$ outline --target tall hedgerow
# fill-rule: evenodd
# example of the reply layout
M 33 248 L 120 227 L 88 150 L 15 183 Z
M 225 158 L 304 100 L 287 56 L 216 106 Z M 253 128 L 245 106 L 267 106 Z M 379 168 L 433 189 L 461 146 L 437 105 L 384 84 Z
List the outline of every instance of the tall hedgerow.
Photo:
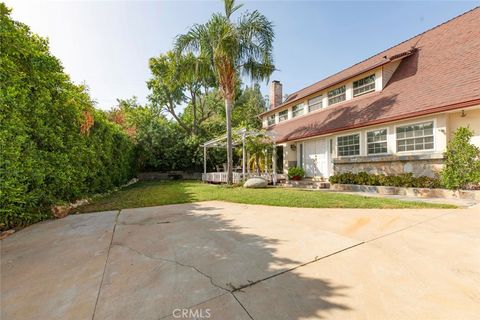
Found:
M 133 146 L 128 136 L 116 125 L 108 121 L 103 113 L 95 109 L 89 96 L 84 87 L 75 85 L 64 72 L 60 61 L 51 54 L 46 40 L 31 32 L 26 25 L 11 19 L 9 9 L 0 2 L 0 229 L 29 224 L 48 217 L 51 205 L 76 199 L 93 193 L 102 192 L 126 182 L 132 175 Z

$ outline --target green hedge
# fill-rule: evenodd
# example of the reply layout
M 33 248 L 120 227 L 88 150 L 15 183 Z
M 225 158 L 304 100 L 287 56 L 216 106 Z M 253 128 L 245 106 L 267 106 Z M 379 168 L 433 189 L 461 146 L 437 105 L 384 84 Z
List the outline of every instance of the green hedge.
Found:
M 73 84 L 64 72 L 59 60 L 50 54 L 47 41 L 30 32 L 27 26 L 11 19 L 9 10 L 0 2 L 0 84 L 0 229 L 29 224 L 48 217 L 51 205 L 71 201 L 95 193 L 102 192 L 124 183 L 132 177 L 133 145 L 128 136 L 116 125 L 108 121 L 104 113 L 93 108 L 93 104 L 84 87 Z
M 348 172 L 346 173 L 341 173 L 333 175 L 329 179 L 330 183 L 337 184 L 348 184 L 365 185 L 386 186 L 405 187 L 428 188 L 440 188 L 441 184 L 440 180 L 436 178 L 431 178 L 426 176 L 414 177 L 412 173 L 406 173 L 398 175 L 381 175 L 369 174 L 366 172 L 352 173 Z

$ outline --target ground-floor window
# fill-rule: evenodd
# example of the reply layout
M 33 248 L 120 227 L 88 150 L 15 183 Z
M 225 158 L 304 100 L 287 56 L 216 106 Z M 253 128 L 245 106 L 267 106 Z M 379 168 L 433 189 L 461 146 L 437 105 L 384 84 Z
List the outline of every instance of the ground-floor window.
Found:
M 387 129 L 379 129 L 381 130 L 376 130 L 367 132 L 367 151 L 369 155 L 372 154 L 382 154 L 387 153 Z
M 434 125 L 432 120 L 429 122 L 419 123 L 410 125 L 400 126 L 396 128 L 396 134 L 397 152 L 409 151 L 422 150 L 430 150 L 434 149 L 434 138 L 433 129 Z
M 350 156 L 359 155 L 360 153 L 360 135 L 358 134 L 352 134 L 352 135 L 337 137 L 337 150 L 338 156 Z

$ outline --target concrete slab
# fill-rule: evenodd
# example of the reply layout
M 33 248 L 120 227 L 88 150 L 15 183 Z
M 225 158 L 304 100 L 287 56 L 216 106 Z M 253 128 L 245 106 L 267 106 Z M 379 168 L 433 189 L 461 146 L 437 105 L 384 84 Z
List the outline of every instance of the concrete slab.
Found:
M 346 251 L 244 289 L 242 293 L 236 295 L 254 319 L 455 319 L 478 319 L 480 306 L 480 214 L 462 210 L 371 241 Z
M 250 319 L 249 313 L 256 319 L 370 319 L 455 318 L 470 319 L 478 302 L 480 260 L 479 247 L 480 213 L 475 210 L 417 210 L 309 209 L 259 206 L 217 202 L 198 203 L 123 210 L 115 221 L 116 212 L 73 216 L 32 226 L 2 241 L 2 315 L 2 319 L 174 319 L 176 310 L 188 310 L 194 313 L 210 311 L 210 319 Z
M 63 219 L 36 224 L 12 235 L 1 242 L 1 319 L 91 319 L 100 286 L 107 254 L 117 213 L 113 211 L 93 214 L 69 216 Z

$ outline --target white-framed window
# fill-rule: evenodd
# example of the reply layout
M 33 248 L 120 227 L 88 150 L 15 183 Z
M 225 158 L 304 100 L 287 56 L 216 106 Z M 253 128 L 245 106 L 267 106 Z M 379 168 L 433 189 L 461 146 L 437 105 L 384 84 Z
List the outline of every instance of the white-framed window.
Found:
M 268 126 L 275 124 L 275 114 L 268 116 L 267 121 Z
M 309 100 L 308 101 L 308 112 L 311 112 L 322 108 L 322 102 L 323 98 L 322 96 L 318 96 L 318 97 L 313 98 Z
M 350 156 L 359 155 L 360 153 L 360 135 L 358 134 L 354 134 L 350 135 L 337 137 L 337 152 L 338 156 Z
M 287 120 L 288 120 L 288 109 L 287 109 L 285 110 L 284 110 L 278 113 L 279 119 L 278 121 L 281 122 Z
M 341 102 L 346 100 L 346 86 L 344 85 L 340 87 L 339 87 L 328 92 L 328 104 L 331 105 Z
M 372 154 L 384 154 L 388 152 L 387 143 L 387 129 L 377 129 L 379 130 L 368 131 L 367 134 L 367 154 L 371 155 Z
M 354 97 L 359 96 L 363 94 L 371 92 L 375 90 L 375 73 L 364 78 L 357 80 L 353 82 L 353 95 Z
M 413 151 L 422 150 L 430 150 L 434 149 L 434 123 L 432 120 L 427 122 L 412 124 L 401 126 L 396 127 L 396 138 L 397 152 Z
M 303 104 L 301 104 L 294 106 L 292 109 L 292 116 L 293 118 L 304 114 L 304 108 Z

